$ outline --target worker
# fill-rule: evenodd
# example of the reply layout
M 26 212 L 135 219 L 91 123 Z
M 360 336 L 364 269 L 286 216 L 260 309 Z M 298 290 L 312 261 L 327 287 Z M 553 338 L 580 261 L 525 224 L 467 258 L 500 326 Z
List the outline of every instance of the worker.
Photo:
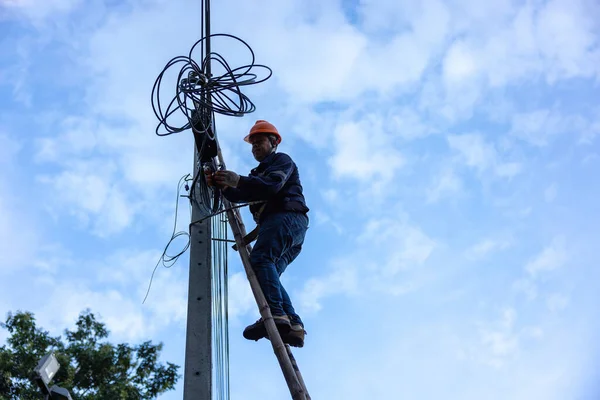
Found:
M 257 226 L 258 237 L 250 255 L 251 264 L 268 304 L 276 326 L 284 342 L 296 347 L 303 347 L 305 334 L 304 324 L 294 309 L 290 297 L 280 281 L 280 276 L 301 251 L 308 227 L 309 219 L 307 215 L 309 209 L 306 204 L 297 166 L 288 154 L 275 151 L 283 139 L 274 125 L 264 120 L 257 120 L 244 140 L 252 145 L 252 154 L 259 164 L 248 176 L 241 176 L 234 172 L 225 170 L 218 171 L 206 181 L 221 188 L 225 198 L 234 203 L 251 202 L 259 202 L 249 207 Z M 263 319 L 261 317 L 257 322 L 245 328 L 243 335 L 246 339 L 255 341 L 268 336 Z

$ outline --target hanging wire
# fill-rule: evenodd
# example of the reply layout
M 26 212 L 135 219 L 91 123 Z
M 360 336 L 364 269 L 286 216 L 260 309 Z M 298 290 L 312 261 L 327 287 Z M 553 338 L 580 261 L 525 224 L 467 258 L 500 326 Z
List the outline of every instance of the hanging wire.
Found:
M 187 184 L 190 180 L 190 174 L 186 174 L 180 178 L 177 188 L 177 192 L 175 206 L 175 214 L 172 234 L 159 259 L 153 270 L 147 290 L 144 298 L 142 304 L 144 304 L 150 292 L 155 273 L 158 267 L 162 264 L 164 268 L 171 268 L 176 263 L 180 256 L 184 254 L 190 246 L 190 235 L 188 231 L 177 231 L 177 223 L 179 215 L 179 202 L 182 196 L 180 194 L 183 187 L 187 188 Z M 173 255 L 168 255 L 169 246 L 178 238 L 183 236 L 187 238 L 182 250 Z M 188 206 L 190 215 L 191 218 L 191 207 Z
M 213 344 L 212 344 L 214 364 L 214 380 L 217 390 L 215 390 L 213 398 L 216 400 L 230 400 L 229 369 L 229 346 L 228 323 L 228 294 L 227 245 L 228 241 L 227 234 L 227 220 L 219 216 L 211 217 L 211 223 L 213 236 L 212 245 L 212 273 L 213 279 L 212 283 L 213 299 L 212 309 L 213 313 L 212 336 Z

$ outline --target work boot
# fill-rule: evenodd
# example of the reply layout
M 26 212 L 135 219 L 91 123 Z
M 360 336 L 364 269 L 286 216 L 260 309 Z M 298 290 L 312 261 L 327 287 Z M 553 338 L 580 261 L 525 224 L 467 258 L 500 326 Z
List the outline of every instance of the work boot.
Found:
M 290 326 L 290 331 L 286 334 L 282 336 L 282 341 L 287 344 L 294 347 L 302 348 L 304 344 L 304 339 L 306 332 L 301 324 L 294 324 Z
M 264 337 L 267 337 L 267 333 L 266 328 L 264 324 L 264 320 L 261 318 L 253 324 L 246 327 L 243 333 L 244 338 L 257 341 Z M 277 328 L 281 336 L 282 335 L 286 334 L 291 330 L 291 325 L 289 319 L 286 314 L 279 316 L 273 316 L 274 321 Z

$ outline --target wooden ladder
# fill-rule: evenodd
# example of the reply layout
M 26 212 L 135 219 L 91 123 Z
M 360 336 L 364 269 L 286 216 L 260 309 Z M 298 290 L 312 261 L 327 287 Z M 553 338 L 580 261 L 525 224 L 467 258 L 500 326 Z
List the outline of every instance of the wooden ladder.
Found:
M 224 205 L 227 210 L 227 215 L 230 226 L 235 238 L 236 246 L 241 257 L 251 288 L 259 309 L 260 314 L 265 324 L 268 336 L 285 378 L 293 400 L 312 400 L 307 390 L 302 376 L 289 345 L 283 343 L 270 311 L 269 307 L 262 291 L 250 262 L 250 254 L 252 247 L 248 244 L 244 246 L 244 238 L 247 233 L 240 213 L 238 208 L 232 208 L 232 204 L 224 198 Z

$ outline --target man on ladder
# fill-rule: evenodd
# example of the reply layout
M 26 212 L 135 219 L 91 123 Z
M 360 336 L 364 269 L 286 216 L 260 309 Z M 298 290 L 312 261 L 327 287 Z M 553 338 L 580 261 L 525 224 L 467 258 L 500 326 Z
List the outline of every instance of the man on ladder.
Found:
M 289 295 L 281 284 L 279 277 L 299 254 L 302 248 L 309 221 L 307 214 L 309 210 L 306 204 L 297 166 L 288 154 L 275 152 L 282 138 L 275 126 L 265 120 L 258 120 L 244 140 L 252 145 L 252 154 L 259 164 L 248 176 L 240 176 L 232 171 L 219 171 L 207 179 L 209 185 L 214 184 L 223 189 L 222 193 L 232 203 L 253 202 L 262 202 L 249 206 L 258 227 L 247 236 L 247 243 L 251 242 L 257 234 L 256 243 L 250 255 L 251 264 L 269 306 L 272 315 L 283 342 L 296 347 L 303 347 L 305 333 L 304 324 L 293 308 Z M 268 336 L 262 317 L 257 322 L 247 327 L 243 332 L 244 338 L 255 341 Z

